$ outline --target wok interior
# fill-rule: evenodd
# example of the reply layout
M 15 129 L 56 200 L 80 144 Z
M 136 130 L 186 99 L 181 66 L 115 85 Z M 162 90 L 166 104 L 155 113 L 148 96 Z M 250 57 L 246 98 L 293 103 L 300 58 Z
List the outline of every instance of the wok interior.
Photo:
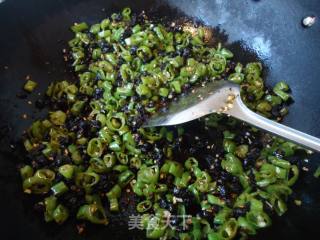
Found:
M 320 4 L 315 0 L 302 3 L 298 0 L 284 1 L 245 1 L 241 3 L 230 1 L 226 3 L 222 1 L 170 1 L 108 1 L 96 0 L 90 1 L 62 0 L 58 1 L 17 0 L 0 3 L 0 22 L 2 31 L 0 41 L 1 56 L 0 61 L 0 79 L 1 83 L 0 105 L 1 109 L 0 120 L 0 184 L 3 195 L 0 199 L 2 214 L 0 232 L 3 239 L 21 239 L 27 236 L 33 239 L 61 239 L 67 237 L 71 239 L 82 239 L 77 234 L 72 221 L 62 227 L 44 223 L 31 208 L 30 200 L 22 193 L 16 167 L 23 157 L 17 143 L 22 132 L 29 126 L 33 119 L 44 115 L 45 111 L 39 112 L 25 100 L 17 99 L 16 94 L 20 92 L 26 75 L 31 75 L 39 84 L 39 91 L 43 92 L 49 83 L 55 80 L 71 79 L 72 75 L 67 70 L 63 61 L 61 50 L 66 47 L 66 42 L 72 37 L 68 27 L 75 22 L 85 21 L 93 23 L 129 5 L 137 14 L 144 9 L 150 17 L 164 21 L 177 21 L 182 23 L 201 20 L 204 24 L 215 28 L 213 38 L 225 42 L 236 55 L 236 59 L 244 62 L 251 61 L 259 57 L 268 68 L 267 82 L 271 84 L 284 78 L 292 86 L 293 96 L 296 102 L 290 109 L 290 113 L 285 123 L 320 137 L 319 121 L 320 109 L 317 103 L 320 98 L 316 90 L 320 84 L 317 80 L 320 73 L 320 69 L 317 65 L 320 61 L 320 44 L 316 41 L 320 34 L 318 26 L 307 30 L 300 27 L 300 19 L 306 14 L 320 11 Z M 295 187 L 291 199 L 302 199 L 302 206 L 298 207 L 291 203 L 288 213 L 281 218 L 275 218 L 272 227 L 258 234 L 256 239 L 301 239 L 302 237 L 315 236 L 320 233 L 317 223 L 320 219 L 319 191 L 318 180 L 312 177 L 312 172 L 303 173 Z M 89 239 L 100 239 L 105 236 L 113 239 L 143 239 L 144 234 L 134 231 L 128 231 L 127 221 L 130 210 L 115 218 L 114 224 L 105 228 L 93 226 L 88 231 Z M 310 162 L 310 171 L 316 167 L 318 155 L 314 155 Z M 33 102 L 38 96 L 32 94 L 27 99 Z M 20 118 L 23 113 L 28 115 L 27 121 Z M 9 144 L 17 144 L 17 148 L 12 149 Z M 282 16 L 286 16 L 285 22 Z

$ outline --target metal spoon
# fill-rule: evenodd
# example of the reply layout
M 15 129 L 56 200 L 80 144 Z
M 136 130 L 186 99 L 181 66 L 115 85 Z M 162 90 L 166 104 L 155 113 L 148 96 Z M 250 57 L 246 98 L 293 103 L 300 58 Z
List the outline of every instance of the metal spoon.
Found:
M 280 124 L 255 113 L 245 106 L 240 96 L 240 90 L 239 86 L 225 81 L 217 81 L 215 82 L 211 82 L 204 86 L 193 90 L 191 93 L 186 96 L 179 98 L 177 102 L 174 102 L 169 105 L 169 109 L 164 113 L 158 113 L 151 118 L 145 123 L 144 127 L 164 126 L 181 124 L 207 115 L 215 112 L 229 115 L 253 125 L 269 132 L 316 151 L 320 151 L 320 139 Z

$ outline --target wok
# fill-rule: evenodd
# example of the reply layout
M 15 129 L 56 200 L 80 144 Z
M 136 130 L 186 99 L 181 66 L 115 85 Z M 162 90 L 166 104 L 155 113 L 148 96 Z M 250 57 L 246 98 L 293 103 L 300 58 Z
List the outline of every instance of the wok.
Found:
M 307 15 L 316 15 L 320 13 L 320 2 L 316 0 L 255 0 L 230 1 L 216 0 L 171 0 L 163 1 L 141 0 L 132 1 L 126 0 L 119 1 L 105 0 L 28 0 L 0 0 L 0 157 L 0 239 L 141 239 L 145 234 L 135 231 L 128 231 L 127 221 L 130 209 L 112 219 L 113 224 L 107 227 L 89 227 L 86 235 L 78 236 L 72 221 L 63 226 L 47 224 L 32 209 L 29 198 L 22 193 L 20 182 L 16 167 L 23 158 L 18 146 L 19 137 L 34 119 L 44 115 L 46 111 L 39 111 L 27 101 L 35 101 L 38 92 L 43 92 L 51 81 L 68 79 L 69 75 L 66 70 L 61 51 L 72 36 L 68 29 L 74 22 L 86 21 L 93 23 L 128 5 L 137 13 L 145 10 L 150 17 L 157 18 L 164 17 L 166 21 L 181 19 L 183 17 L 200 21 L 204 24 L 215 28 L 215 37 L 224 42 L 235 52 L 236 59 L 244 62 L 258 58 L 262 60 L 267 69 L 266 73 L 267 83 L 272 84 L 284 78 L 292 88 L 292 92 L 295 103 L 290 109 L 290 113 L 284 123 L 290 126 L 320 138 L 320 106 L 319 82 L 320 70 L 320 22 L 308 29 L 301 27 L 301 19 Z M 302 173 L 299 181 L 294 188 L 294 194 L 289 200 L 289 210 L 282 218 L 275 217 L 272 227 L 259 233 L 254 239 L 316 239 L 320 234 L 319 222 L 320 218 L 320 181 L 312 176 L 312 172 L 319 163 L 319 155 L 313 155 L 309 161 L 310 172 Z M 15 94 L 19 93 L 27 75 L 29 75 L 40 84 L 37 90 L 26 99 L 18 99 Z M 302 199 L 302 204 L 299 208 L 293 204 L 293 199 Z M 23 113 L 28 115 L 27 119 L 22 118 Z

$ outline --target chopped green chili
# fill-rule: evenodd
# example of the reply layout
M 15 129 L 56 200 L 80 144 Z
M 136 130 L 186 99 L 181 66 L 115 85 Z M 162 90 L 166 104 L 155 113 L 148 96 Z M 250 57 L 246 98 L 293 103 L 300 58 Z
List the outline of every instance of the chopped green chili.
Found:
M 27 80 L 27 81 L 24 86 L 24 90 L 28 92 L 33 92 L 34 88 L 35 89 L 37 85 L 37 83 L 31 80 Z
M 152 128 L 142 128 L 144 121 L 154 113 L 165 111 L 170 101 L 175 101 L 180 95 L 188 93 L 196 86 L 205 87 L 207 82 L 225 79 L 240 85 L 242 98 L 248 107 L 261 114 L 279 121 L 287 114 L 290 95 L 289 86 L 284 82 L 277 83 L 273 89 L 265 87 L 263 65 L 258 62 L 240 63 L 234 62 L 233 53 L 219 43 L 213 46 L 207 44 L 209 30 L 205 27 L 196 28 L 187 24 L 179 30 L 153 21 L 144 16 L 134 16 L 130 8 L 125 8 L 120 12 L 90 26 L 84 22 L 74 24 L 71 28 L 74 34 L 65 52 L 68 63 L 73 69 L 75 81 L 61 81 L 50 84 L 46 93 L 49 111 L 45 119 L 34 121 L 24 135 L 23 143 L 28 155 L 20 170 L 23 192 L 30 194 L 39 194 L 46 198 L 37 204 L 43 205 L 45 221 L 61 224 L 71 217 L 97 224 L 108 225 L 107 212 L 123 214 L 122 203 L 130 203 L 141 215 L 141 227 L 146 230 L 146 237 L 153 239 L 177 239 L 186 240 L 197 239 L 224 240 L 256 234 L 257 230 L 271 225 L 271 214 L 283 215 L 287 210 L 286 202 L 299 175 L 301 164 L 292 158 L 304 150 L 297 145 L 269 135 L 229 117 L 213 113 L 198 121 L 179 126 Z M 29 79 L 23 88 L 31 93 L 37 84 Z M 316 170 L 315 177 L 320 176 L 320 170 Z

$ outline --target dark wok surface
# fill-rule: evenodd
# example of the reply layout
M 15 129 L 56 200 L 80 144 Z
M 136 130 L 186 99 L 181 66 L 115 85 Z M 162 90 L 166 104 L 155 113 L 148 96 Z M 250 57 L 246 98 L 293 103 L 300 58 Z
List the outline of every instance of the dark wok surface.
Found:
M 215 27 L 219 26 L 225 30 L 225 34 L 220 34 L 230 45 L 240 60 L 251 54 L 241 54 L 239 40 L 251 51 L 255 51 L 268 68 L 267 80 L 268 84 L 284 79 L 291 85 L 295 103 L 290 109 L 290 113 L 284 123 L 320 138 L 320 111 L 319 103 L 320 75 L 320 26 L 319 21 L 310 29 L 303 29 L 300 23 L 303 16 L 320 14 L 320 2 L 316 0 L 259 0 L 226 1 L 220 0 L 175 0 L 161 1 L 139 0 L 135 1 L 81 0 L 5 0 L 0 6 L 0 140 L 0 239 L 76 239 L 80 238 L 97 239 L 139 239 L 139 233 L 129 230 L 126 224 L 121 225 L 117 220 L 115 226 L 105 228 L 101 227 L 90 229 L 90 236 L 78 237 L 72 224 L 61 227 L 43 224 L 42 217 L 35 214 L 20 188 L 20 180 L 16 173 L 16 166 L 22 157 L 18 150 L 11 149 L 9 145 L 16 142 L 24 129 L 36 118 L 45 113 L 35 110 L 34 105 L 27 105 L 28 100 L 34 101 L 37 97 L 37 93 L 45 90 L 49 82 L 68 78 L 62 58 L 61 50 L 72 35 L 67 28 L 74 22 L 86 21 L 92 23 L 97 21 L 126 6 L 130 6 L 136 12 L 146 11 L 153 16 L 166 16 L 170 19 L 176 19 L 184 15 L 201 20 L 207 25 Z M 320 219 L 320 180 L 312 177 L 312 172 L 303 175 L 295 188 L 295 193 L 290 201 L 288 214 L 281 218 L 276 218 L 272 228 L 260 233 L 256 239 L 317 239 L 320 233 L 319 223 Z M 21 89 L 26 75 L 31 75 L 39 84 L 38 89 L 25 100 L 17 99 L 16 95 Z M 314 170 L 319 162 L 319 155 L 314 155 L 310 161 L 310 169 Z M 294 206 L 292 199 L 300 199 L 304 202 L 301 207 Z M 21 117 L 24 112 L 30 117 L 25 121 Z

